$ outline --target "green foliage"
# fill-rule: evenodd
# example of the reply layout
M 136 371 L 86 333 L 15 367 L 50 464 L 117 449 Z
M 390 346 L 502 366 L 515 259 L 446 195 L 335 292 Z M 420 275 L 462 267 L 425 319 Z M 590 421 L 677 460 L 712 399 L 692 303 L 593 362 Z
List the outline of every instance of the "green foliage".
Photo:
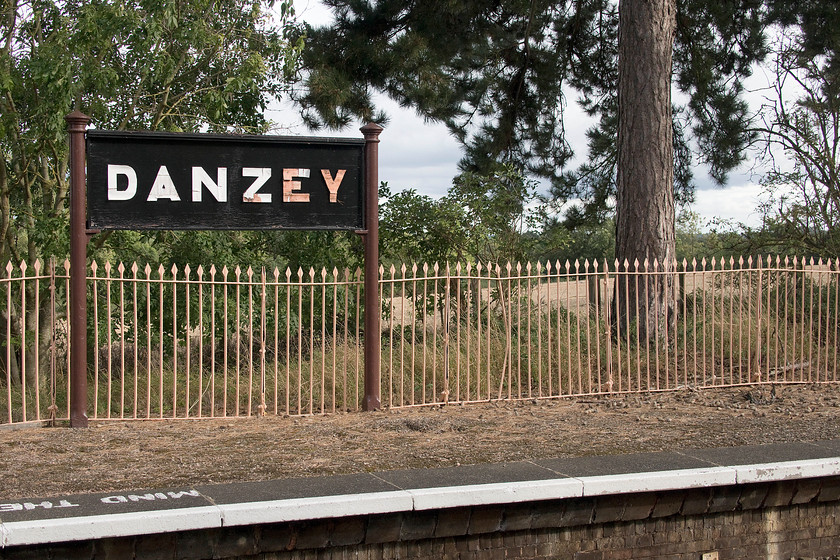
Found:
M 380 209 L 380 231 L 383 259 L 392 262 L 485 262 L 500 263 L 526 260 L 532 253 L 535 238 L 531 234 L 538 226 L 536 183 L 528 180 L 511 165 L 502 165 L 488 175 L 466 172 L 456 177 L 446 196 L 437 201 L 410 188 L 393 194 L 387 184 L 380 186 L 380 197 L 385 200 Z
M 471 0 L 466 2 L 385 0 L 377 2 L 334 0 L 327 2 L 337 17 L 333 26 L 309 30 L 304 60 L 309 73 L 305 90 L 296 95 L 309 122 L 314 126 L 343 127 L 355 118 L 378 121 L 386 118 L 374 108 L 372 92 L 381 91 L 404 105 L 414 107 L 427 118 L 443 122 L 465 147 L 461 170 L 487 176 L 500 163 L 509 163 L 533 176 L 548 179 L 558 205 L 574 198 L 584 200 L 572 222 L 600 223 L 613 213 L 611 202 L 615 192 L 618 12 L 616 3 L 605 0 L 531 2 Z M 692 151 L 696 151 L 718 181 L 724 182 L 728 171 L 742 162 L 744 150 L 751 139 L 742 82 L 750 74 L 751 64 L 765 56 L 764 1 L 734 0 L 711 3 L 699 0 L 677 1 L 677 32 L 674 61 L 675 86 L 686 95 L 686 105 L 676 108 L 675 131 L 678 203 L 691 200 Z M 597 123 L 589 132 L 589 160 L 576 170 L 567 170 L 573 154 L 565 136 L 564 113 L 572 95 Z
M 91 116 L 93 126 L 105 129 L 264 132 L 271 126 L 263 114 L 268 102 L 280 96 L 293 78 L 301 42 L 288 40 L 292 27 L 290 2 L 283 0 L 280 18 L 270 14 L 271 2 L 228 0 L 150 1 L 146 0 L 34 1 L 5 0 L 0 6 L 0 132 L 0 260 L 32 261 L 37 257 L 67 254 L 68 186 L 65 114 L 76 108 Z M 110 252 L 128 251 L 127 256 L 155 256 L 159 239 L 152 235 L 135 236 L 114 235 L 97 238 L 95 249 L 113 242 Z
M 798 255 L 833 257 L 840 255 L 840 182 L 838 170 L 840 121 L 840 8 L 836 2 L 812 2 L 796 3 L 778 2 L 772 4 L 771 16 L 780 26 L 772 44 L 771 70 L 776 74 L 754 130 L 761 136 L 764 160 L 768 169 L 761 182 L 765 189 L 762 225 L 757 228 L 741 226 L 741 231 L 748 243 L 748 249 Z
M 457 261 L 461 260 L 469 228 L 463 208 L 453 204 L 446 198 L 436 200 L 428 196 L 418 194 L 415 189 L 406 189 L 393 194 L 387 183 L 382 183 L 379 191 L 381 203 L 380 208 L 380 226 L 381 258 L 385 263 L 440 262 Z

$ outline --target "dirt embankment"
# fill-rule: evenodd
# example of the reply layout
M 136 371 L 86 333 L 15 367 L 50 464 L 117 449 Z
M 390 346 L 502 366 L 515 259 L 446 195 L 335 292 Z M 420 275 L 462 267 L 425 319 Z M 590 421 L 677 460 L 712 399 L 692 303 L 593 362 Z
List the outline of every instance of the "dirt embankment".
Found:
M 782 442 L 798 442 L 840 438 L 840 387 L 833 385 L 770 386 L 615 397 L 486 404 L 305 417 L 276 417 L 230 420 L 96 422 L 88 429 L 50 428 L 0 429 L 0 500 L 89 492 L 100 492 L 412 468 L 424 468 L 553 457 L 599 455 Z

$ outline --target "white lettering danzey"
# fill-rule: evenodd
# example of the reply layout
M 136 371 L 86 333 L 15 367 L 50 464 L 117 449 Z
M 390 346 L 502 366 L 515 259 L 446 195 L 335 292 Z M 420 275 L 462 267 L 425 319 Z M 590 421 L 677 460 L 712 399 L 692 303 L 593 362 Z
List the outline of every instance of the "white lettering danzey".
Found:
M 204 190 L 208 191 L 216 202 L 224 203 L 228 201 L 228 167 L 217 167 L 215 180 L 203 167 L 193 166 L 191 170 L 191 202 L 202 202 Z M 136 171 L 129 165 L 107 164 L 107 201 L 124 201 L 131 200 L 137 195 L 138 183 Z M 310 179 L 312 170 L 304 168 L 283 168 L 281 185 L 282 191 L 282 201 L 288 203 L 310 203 L 310 193 L 303 191 L 303 183 L 298 179 Z M 242 194 L 242 201 L 252 203 L 272 203 L 272 193 L 260 192 L 272 177 L 272 168 L 242 167 L 241 177 L 254 179 Z M 159 168 L 146 200 L 151 203 L 166 200 L 176 202 L 181 201 L 177 188 L 165 164 Z M 320 174 L 329 193 L 329 203 L 338 203 L 338 192 L 346 173 L 346 169 L 337 169 L 335 175 L 328 169 L 321 169 Z

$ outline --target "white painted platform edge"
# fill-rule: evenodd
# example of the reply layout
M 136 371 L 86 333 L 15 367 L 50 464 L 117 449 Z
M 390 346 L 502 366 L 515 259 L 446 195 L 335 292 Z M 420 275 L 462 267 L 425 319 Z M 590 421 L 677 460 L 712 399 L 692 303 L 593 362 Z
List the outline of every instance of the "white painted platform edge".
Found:
M 500 504 L 579 497 L 583 496 L 583 485 L 581 480 L 572 478 L 555 479 L 472 485 L 438 488 L 408 490 L 414 500 L 414 509 L 419 511 L 445 508 Z
M 400 491 L 290 499 L 283 500 L 217 505 L 221 513 L 223 526 L 231 526 L 272 523 L 363 515 L 391 513 L 412 510 L 413 502 L 411 495 L 406 491 Z
M 333 518 L 348 515 L 363 515 L 453 507 L 463 507 L 588 496 L 598 496 L 645 491 L 658 491 L 811 478 L 840 475 L 840 457 L 833 458 L 750 465 L 572 478 L 421 489 L 221 505 L 212 505 L 165 510 L 0 523 L 0 549 L 11 546 L 40 544 L 214 528 L 226 526 L 307 520 L 325 517 Z
M 835 458 L 794 461 L 740 466 L 734 467 L 737 473 L 737 480 L 740 484 L 814 478 L 840 475 L 840 458 Z
M 5 533 L 4 546 L 26 545 L 119 537 L 221 527 L 221 520 L 217 506 L 200 506 L 169 510 L 123 513 L 115 514 L 27 521 L 7 522 L 2 524 Z
M 580 478 L 583 486 L 583 496 L 587 497 L 642 492 L 678 490 L 694 488 L 733 485 L 737 483 L 737 474 L 735 469 L 731 467 L 705 467 L 699 468 L 685 469 L 638 474 L 638 473 L 584 477 Z

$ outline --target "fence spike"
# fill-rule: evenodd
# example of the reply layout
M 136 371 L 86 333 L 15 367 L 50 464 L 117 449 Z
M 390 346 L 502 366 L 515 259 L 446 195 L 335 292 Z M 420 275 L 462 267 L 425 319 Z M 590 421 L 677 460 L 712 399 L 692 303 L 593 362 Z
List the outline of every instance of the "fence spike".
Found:
M 594 272 L 597 273 L 599 266 L 598 261 L 597 259 L 593 259 L 592 263 L 593 269 Z
M 145 268 L 144 266 L 144 271 L 147 277 L 149 279 L 152 269 L 149 263 L 146 263 Z
M 40 275 L 40 272 L 43 265 L 41 260 L 40 259 L 36 259 L 34 264 L 33 266 L 36 275 Z
M 238 264 L 234 270 L 234 273 L 238 280 L 242 272 L 241 268 Z
M 322 282 L 326 283 L 326 278 L 328 274 L 326 267 L 322 267 L 321 274 Z
M 22 275 L 25 275 L 25 271 L 26 271 L 28 267 L 25 261 L 21 261 L 20 267 L 19 267 L 22 273 Z
M 216 268 L 214 264 L 211 264 L 211 266 L 209 270 L 210 271 L 211 277 L 215 276 L 216 270 Z
M 574 263 L 574 267 L 576 272 L 579 271 L 580 265 L 579 260 L 577 259 L 575 259 Z
M 337 280 L 339 276 L 339 271 L 337 267 L 338 266 L 334 266 L 332 274 L 333 278 L 337 281 Z
M 314 268 L 315 267 L 310 267 L 308 272 L 310 279 L 310 281 L 314 281 L 315 275 L 316 274 Z
M 249 279 L 250 280 L 251 280 L 254 274 L 254 270 L 253 270 L 252 266 L 249 265 L 247 270 L 246 273 Z
M 288 267 L 286 267 L 285 271 L 285 275 L 287 279 L 287 282 L 289 282 L 291 278 L 292 274 L 292 272 L 290 268 Z
M 95 276 L 99 266 L 96 260 L 93 260 L 91 263 L 90 268 L 94 275 Z
M 521 262 L 522 261 L 517 261 L 516 268 L 518 275 L 521 275 L 521 272 L 523 268 Z
M 106 261 L 104 268 L 106 272 L 106 275 L 110 275 L 111 269 L 112 271 L 112 266 L 110 262 L 111 261 Z
M 132 272 L 134 276 L 136 276 L 139 269 L 138 265 L 135 260 L 132 264 L 131 269 Z
M 184 269 L 185 278 L 188 279 L 192 269 L 191 268 L 189 264 L 187 264 Z
M 438 262 L 435 262 L 432 267 L 435 274 L 436 275 L 438 274 L 439 270 L 439 266 Z
M 280 273 L 279 269 L 276 265 L 273 269 L 273 275 L 276 283 L 277 282 L 279 281 Z

